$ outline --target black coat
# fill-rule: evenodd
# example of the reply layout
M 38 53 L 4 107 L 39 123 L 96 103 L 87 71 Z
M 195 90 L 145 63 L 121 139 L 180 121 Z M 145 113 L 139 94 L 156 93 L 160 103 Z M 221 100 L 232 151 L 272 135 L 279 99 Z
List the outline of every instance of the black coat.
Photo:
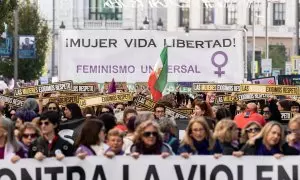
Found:
M 262 142 L 262 138 L 260 138 L 255 141 L 254 145 L 251 145 L 247 143 L 242 147 L 241 151 L 243 151 L 245 155 L 257 155 L 256 153 L 258 149 Z M 290 146 L 286 143 L 284 143 L 280 149 L 281 153 L 285 155 L 299 155 L 299 151 L 296 149 Z
M 238 147 L 234 147 L 231 143 L 220 143 L 220 145 L 222 150 L 222 154 L 225 155 L 232 155 L 234 151 L 239 151 L 239 148 Z
M 28 156 L 29 158 L 33 158 L 37 152 L 41 152 L 42 153 L 47 157 L 53 157 L 55 156 L 55 152 L 56 150 L 60 150 L 65 156 L 73 156 L 74 154 L 75 148 L 67 141 L 58 136 L 58 138 L 53 144 L 51 149 L 48 148 L 49 143 L 48 142 L 45 138 L 41 137 L 40 137 L 33 142 L 29 148 Z

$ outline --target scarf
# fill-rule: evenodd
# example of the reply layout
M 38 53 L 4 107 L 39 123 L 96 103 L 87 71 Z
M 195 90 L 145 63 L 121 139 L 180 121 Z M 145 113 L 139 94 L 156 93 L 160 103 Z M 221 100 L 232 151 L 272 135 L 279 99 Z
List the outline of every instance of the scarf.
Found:
M 268 150 L 266 146 L 262 143 L 261 143 L 258 148 L 256 154 L 257 155 L 263 155 L 268 156 L 273 155 L 279 153 L 281 153 L 280 148 L 278 146 L 270 148 L 272 149 L 270 150 Z
M 208 151 L 209 145 L 209 141 L 205 139 L 205 140 L 200 141 L 200 142 L 193 139 L 193 143 L 197 151 L 196 154 L 201 155 L 209 155 L 210 153 L 209 149 Z

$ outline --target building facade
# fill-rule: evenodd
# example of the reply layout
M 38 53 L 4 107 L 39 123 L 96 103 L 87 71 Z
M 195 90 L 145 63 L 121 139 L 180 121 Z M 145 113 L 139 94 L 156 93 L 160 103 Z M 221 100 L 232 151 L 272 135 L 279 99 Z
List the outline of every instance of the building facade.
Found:
M 267 25 L 269 44 L 281 44 L 285 46 L 287 50 L 287 56 L 295 55 L 295 46 L 296 38 L 295 29 L 295 20 L 296 4 L 294 0 L 268 0 L 268 8 L 266 8 L 266 0 L 122 0 L 35 0 L 38 4 L 42 15 L 49 23 L 49 27 L 52 27 L 53 19 L 53 7 L 55 7 L 55 32 L 58 31 L 63 21 L 65 29 L 75 29 L 79 30 L 86 29 L 100 30 L 113 29 L 149 29 L 158 30 L 158 21 L 161 20 L 163 26 L 162 30 L 173 31 L 184 31 L 188 25 L 190 31 L 194 31 L 202 29 L 238 29 L 247 28 L 248 48 L 252 49 L 253 25 L 253 15 L 254 17 L 254 33 L 256 41 L 255 46 L 256 51 L 265 52 L 266 48 L 266 17 L 267 19 Z M 55 57 L 56 64 L 59 57 Z M 56 52 L 60 51 L 57 46 Z M 51 55 L 48 61 L 51 62 Z M 49 62 L 47 67 L 51 67 Z

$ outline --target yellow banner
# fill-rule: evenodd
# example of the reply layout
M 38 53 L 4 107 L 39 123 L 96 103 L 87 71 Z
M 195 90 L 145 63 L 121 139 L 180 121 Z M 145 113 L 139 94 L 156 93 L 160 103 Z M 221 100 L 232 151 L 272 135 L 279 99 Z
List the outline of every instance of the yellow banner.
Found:
M 24 103 L 24 100 L 23 100 L 16 98 L 12 97 L 3 95 L 0 95 L 0 101 L 2 101 L 7 104 L 17 107 L 22 107 Z
M 80 107 L 87 107 L 100 105 L 107 104 L 115 103 L 120 102 L 125 102 L 132 101 L 133 99 L 133 94 L 131 93 L 120 93 L 118 94 L 100 95 L 99 96 L 91 97 L 85 97 L 80 99 L 78 104 L 79 104 Z
M 260 85 L 246 84 L 242 84 L 240 89 L 242 93 L 259 93 L 266 94 L 283 95 L 299 95 L 299 88 L 295 86 L 285 86 L 267 85 Z
M 45 106 L 48 102 L 54 102 L 58 103 L 58 104 L 63 106 L 70 103 L 77 103 L 78 105 L 80 97 L 81 96 L 58 96 L 60 97 L 55 97 L 45 98 L 43 99 L 43 103 L 41 103 Z
M 195 92 L 239 92 L 240 90 L 240 85 L 238 84 L 215 84 L 197 83 L 193 83 L 192 91 Z

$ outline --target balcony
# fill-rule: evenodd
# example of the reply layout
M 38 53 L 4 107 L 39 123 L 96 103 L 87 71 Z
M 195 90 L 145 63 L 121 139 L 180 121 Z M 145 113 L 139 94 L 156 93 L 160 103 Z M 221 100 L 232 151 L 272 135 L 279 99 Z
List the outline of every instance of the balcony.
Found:
M 121 20 L 85 20 L 84 23 L 84 28 L 87 29 L 121 29 L 125 28 L 123 26 L 123 21 Z

